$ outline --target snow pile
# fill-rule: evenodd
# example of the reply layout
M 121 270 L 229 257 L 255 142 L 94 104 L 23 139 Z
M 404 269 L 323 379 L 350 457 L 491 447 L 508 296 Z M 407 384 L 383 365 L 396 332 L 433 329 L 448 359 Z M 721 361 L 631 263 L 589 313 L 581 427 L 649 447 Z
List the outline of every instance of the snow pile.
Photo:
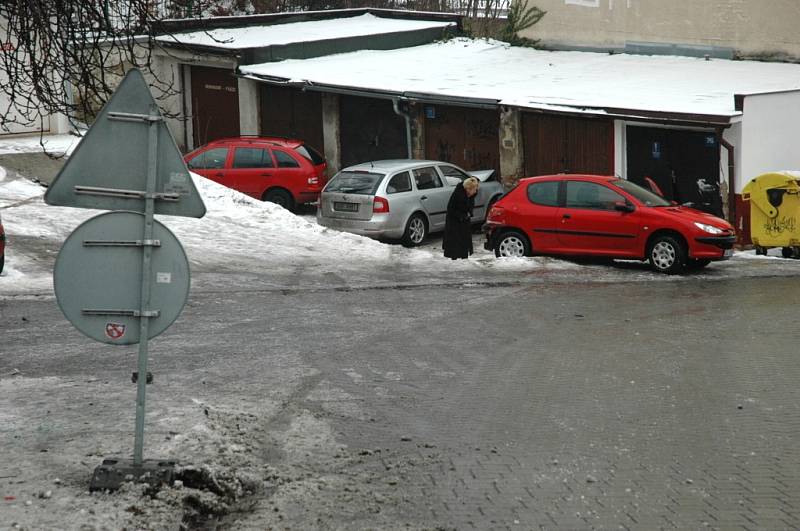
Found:
M 63 134 L 61 135 L 46 135 L 41 137 L 37 136 L 4 137 L 0 146 L 0 155 L 23 153 L 29 153 L 37 151 L 41 152 L 45 152 L 55 156 L 70 155 L 80 142 L 80 136 L 72 134 Z
M 249 267 L 285 275 L 296 273 L 351 275 L 362 280 L 377 272 L 393 268 L 412 276 L 416 273 L 421 283 L 430 277 L 430 271 L 447 276 L 449 271 L 526 270 L 539 268 L 572 267 L 569 263 L 545 259 L 523 259 L 499 260 L 476 244 L 476 255 L 470 261 L 452 261 L 441 256 L 440 242 L 437 238 L 424 248 L 410 249 L 319 226 L 313 218 L 300 217 L 274 204 L 257 200 L 192 173 L 194 183 L 207 208 L 207 214 L 201 219 L 171 216 L 158 216 L 159 220 L 174 232 L 185 248 L 192 265 L 210 271 L 231 264 L 253 264 Z M 0 206 L 3 210 L 2 218 L 8 237 L 8 249 L 0 292 L 15 293 L 52 290 L 52 266 L 61 244 L 79 224 L 102 212 L 97 210 L 48 206 L 43 201 L 45 188 L 26 179 L 12 178 L 0 167 Z M 15 241 L 26 241 L 26 245 L 16 245 Z

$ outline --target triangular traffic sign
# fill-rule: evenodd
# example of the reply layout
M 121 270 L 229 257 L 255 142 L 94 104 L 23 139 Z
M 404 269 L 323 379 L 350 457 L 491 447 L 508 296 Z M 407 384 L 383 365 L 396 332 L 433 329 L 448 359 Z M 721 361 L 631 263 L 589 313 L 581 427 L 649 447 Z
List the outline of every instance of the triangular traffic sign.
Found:
M 44 201 L 49 205 L 99 209 L 145 212 L 145 192 L 155 194 L 155 214 L 202 218 L 207 210 L 195 187 L 184 161 L 140 71 L 132 68 L 126 75 L 85 136 L 47 190 Z M 153 189 L 147 190 L 151 145 L 154 145 L 155 185 Z

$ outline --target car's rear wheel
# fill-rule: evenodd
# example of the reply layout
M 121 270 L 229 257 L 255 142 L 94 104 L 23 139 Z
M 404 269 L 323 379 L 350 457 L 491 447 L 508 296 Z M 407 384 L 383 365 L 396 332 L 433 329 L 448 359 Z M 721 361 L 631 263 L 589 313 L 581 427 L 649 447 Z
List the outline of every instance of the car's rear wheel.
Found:
M 677 237 L 670 235 L 660 235 L 653 239 L 648 250 L 648 258 L 652 268 L 658 272 L 668 274 L 676 274 L 680 273 L 684 270 L 686 263 L 686 250 L 684 245 Z
M 403 246 L 412 247 L 420 245 L 424 241 L 427 236 L 427 225 L 424 218 L 421 214 L 416 213 L 408 220 L 402 240 Z
M 0 272 L 1 274 L 4 268 L 4 254 L 2 255 L 0 255 Z
M 265 192 L 262 199 L 265 201 L 274 203 L 290 211 L 292 211 L 294 207 L 294 202 L 292 196 L 288 191 L 281 189 L 270 189 Z
M 496 257 L 519 257 L 530 256 L 531 252 L 531 246 L 526 236 L 520 232 L 515 230 L 511 230 L 505 232 L 497 238 L 494 249 Z

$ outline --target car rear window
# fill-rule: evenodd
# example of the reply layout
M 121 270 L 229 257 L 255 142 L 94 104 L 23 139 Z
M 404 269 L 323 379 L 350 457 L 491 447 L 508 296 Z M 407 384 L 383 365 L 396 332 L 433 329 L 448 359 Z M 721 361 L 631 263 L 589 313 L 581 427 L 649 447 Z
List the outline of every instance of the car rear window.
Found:
M 386 174 L 362 171 L 342 171 L 333 177 L 324 190 L 327 192 L 335 192 L 359 194 L 370 195 L 374 195 L 378 187 Z
M 300 165 L 290 154 L 283 151 L 279 149 L 275 149 L 274 152 L 279 168 L 289 168 L 300 167 Z
M 549 181 L 530 184 L 527 189 L 528 199 L 535 204 L 547 206 L 558 206 L 559 202 L 558 198 L 559 186 L 559 181 Z
M 316 166 L 322 164 L 326 162 L 324 157 L 314 149 L 307 145 L 303 144 L 294 149 L 302 156 L 312 162 L 312 164 Z

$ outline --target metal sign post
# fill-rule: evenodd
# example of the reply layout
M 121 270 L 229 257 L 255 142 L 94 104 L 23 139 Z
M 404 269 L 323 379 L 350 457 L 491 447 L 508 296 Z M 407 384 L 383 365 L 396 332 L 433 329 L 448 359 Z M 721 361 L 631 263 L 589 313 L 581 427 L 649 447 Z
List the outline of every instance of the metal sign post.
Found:
M 206 211 L 178 150 L 140 72 L 130 70 L 75 152 L 53 182 L 45 195 L 47 204 L 114 210 L 85 221 L 66 240 L 56 261 L 54 283 L 57 301 L 67 319 L 90 338 L 116 345 L 139 344 L 134 448 L 133 459 L 106 459 L 94 472 L 90 489 L 114 489 L 131 479 L 157 483 L 171 481 L 174 463 L 170 461 L 144 461 L 143 456 L 148 354 L 148 340 L 165 330 L 179 315 L 187 299 L 189 286 L 189 265 L 180 243 L 171 232 L 154 218 L 156 213 L 202 218 Z
M 148 340 L 150 309 L 150 286 L 152 246 L 147 244 L 143 247 L 142 260 L 142 270 L 140 320 L 140 338 L 138 360 L 138 370 L 134 454 L 134 466 L 142 465 L 147 372 Z M 156 125 L 161 119 L 157 109 L 152 106 L 148 117 L 141 117 L 142 121 L 148 125 L 149 148 L 148 153 L 148 168 L 145 192 L 145 214 L 143 242 L 153 242 L 154 204 L 154 197 L 156 180 L 157 158 L 156 160 L 158 139 Z

